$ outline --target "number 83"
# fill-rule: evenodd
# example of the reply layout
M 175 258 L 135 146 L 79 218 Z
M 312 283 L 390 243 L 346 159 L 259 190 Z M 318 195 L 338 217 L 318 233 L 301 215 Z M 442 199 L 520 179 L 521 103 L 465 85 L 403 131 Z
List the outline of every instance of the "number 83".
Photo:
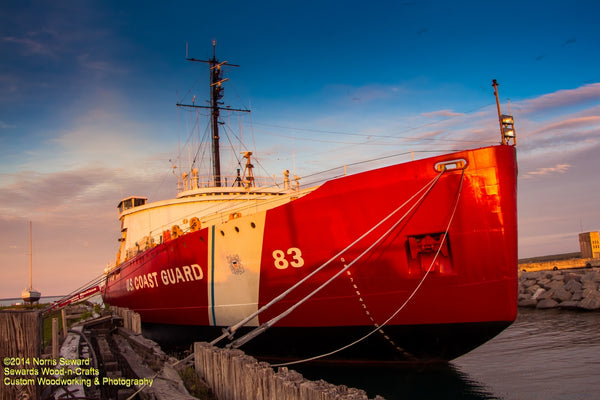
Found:
M 292 267 L 299 268 L 304 265 L 304 259 L 302 258 L 302 254 L 301 249 L 294 247 L 288 249 L 285 254 L 283 250 L 274 250 L 272 254 L 274 259 L 274 266 L 278 269 L 286 269 L 290 264 Z M 286 258 L 286 254 L 292 258 L 291 262 Z

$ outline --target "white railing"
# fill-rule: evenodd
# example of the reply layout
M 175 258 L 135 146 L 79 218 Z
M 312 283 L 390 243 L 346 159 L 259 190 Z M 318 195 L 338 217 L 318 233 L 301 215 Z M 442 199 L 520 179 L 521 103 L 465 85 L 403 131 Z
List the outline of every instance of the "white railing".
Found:
M 193 177 L 180 178 L 179 176 L 177 189 L 178 193 L 190 190 L 215 187 L 213 176 L 203 176 Z M 252 187 L 292 188 L 295 188 L 296 182 L 299 181 L 299 177 L 295 182 L 292 178 L 288 182 L 287 180 L 275 177 L 254 176 Z M 230 175 L 221 175 L 221 187 L 245 187 L 249 186 L 248 178 L 243 178 Z

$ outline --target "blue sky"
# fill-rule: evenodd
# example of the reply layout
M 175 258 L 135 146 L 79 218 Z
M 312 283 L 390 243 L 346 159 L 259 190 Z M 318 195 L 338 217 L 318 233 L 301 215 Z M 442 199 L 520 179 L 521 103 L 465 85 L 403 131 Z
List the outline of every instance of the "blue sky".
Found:
M 600 229 L 598 158 L 600 147 L 600 28 L 597 21 L 600 5 L 597 1 L 556 1 L 452 2 L 418 1 L 344 2 L 176 2 L 177 6 L 151 2 L 72 1 L 50 2 L 5 1 L 0 4 L 0 267 L 0 298 L 18 296 L 27 282 L 27 220 L 34 221 L 34 285 L 45 294 L 62 294 L 98 275 L 115 258 L 119 226 L 115 207 L 121 198 L 135 193 L 157 201 L 176 194 L 170 159 L 183 166 L 190 161 L 185 145 L 193 115 L 175 107 L 175 102 L 207 99 L 205 65 L 185 62 L 186 42 L 190 57 L 205 59 L 211 55 L 211 41 L 216 38 L 218 57 L 242 66 L 227 69 L 226 102 L 233 107 L 252 108 L 252 117 L 227 116 L 234 128 L 241 127 L 245 140 L 258 157 L 259 174 L 278 175 L 287 168 L 302 176 L 357 161 L 416 151 L 418 158 L 439 151 L 477 147 L 499 141 L 491 79 L 498 79 L 503 111 L 508 112 L 508 98 L 518 134 L 519 162 L 519 252 L 522 257 L 578 251 L 577 233 Z M 387 159 L 391 162 L 408 161 L 407 156 Z

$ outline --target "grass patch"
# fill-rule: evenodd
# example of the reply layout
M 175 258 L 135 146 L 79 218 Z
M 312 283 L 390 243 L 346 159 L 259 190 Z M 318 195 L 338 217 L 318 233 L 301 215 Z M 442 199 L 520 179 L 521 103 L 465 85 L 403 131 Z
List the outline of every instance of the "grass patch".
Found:
M 0 309 L 4 309 L 25 310 L 43 309 L 49 304 L 41 304 L 35 303 L 37 304 L 28 305 L 22 304 L 18 305 L 0 306 Z
M 190 394 L 195 397 L 202 400 L 217 400 L 211 389 L 209 388 L 203 380 L 198 377 L 195 370 L 192 366 L 189 366 L 180 371 L 180 375 L 184 384 L 184 385 Z
M 57 317 L 58 321 L 58 325 L 59 337 L 62 330 L 62 320 L 60 311 L 54 311 L 47 314 L 43 317 L 43 330 L 42 345 L 42 349 L 44 349 L 48 346 L 52 346 L 52 319 Z

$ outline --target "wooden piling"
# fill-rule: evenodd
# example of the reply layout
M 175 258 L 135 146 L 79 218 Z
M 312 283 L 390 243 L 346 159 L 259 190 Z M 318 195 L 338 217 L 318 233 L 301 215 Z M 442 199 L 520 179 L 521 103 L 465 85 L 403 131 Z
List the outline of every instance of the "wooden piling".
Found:
M 22 398 L 28 398 L 34 400 L 40 399 L 41 394 L 38 387 L 35 383 L 35 376 L 24 375 L 5 375 L 5 371 L 12 371 L 30 369 L 35 359 L 40 359 L 42 350 L 42 328 L 43 324 L 41 312 L 37 310 L 1 310 L 0 315 L 0 359 L 2 359 L 0 390 L 0 400 L 10 400 Z
M 246 399 L 269 400 L 287 399 L 292 400 L 335 400 L 339 399 L 352 400 L 368 400 L 367 394 L 363 390 L 330 384 L 323 381 L 311 381 L 306 379 L 298 372 L 282 367 L 276 373 L 268 363 L 260 362 L 238 350 L 232 350 L 217 348 L 207 343 L 194 343 L 195 369 L 199 376 L 205 380 L 219 400 L 233 400 Z
M 62 307 L 61 312 L 63 337 L 63 339 L 66 339 L 67 335 L 68 329 L 66 318 L 66 309 Z
M 58 318 L 52 318 L 52 357 L 54 360 L 58 360 L 60 351 L 59 339 Z
M 123 319 L 123 327 L 137 334 L 141 334 L 142 332 L 141 323 L 141 319 L 140 314 L 126 308 L 118 307 L 112 307 L 111 309 L 113 313 L 119 316 Z
M 131 330 L 135 333 L 137 334 L 141 334 L 142 333 L 141 322 L 141 318 L 139 313 L 133 313 L 132 316 L 132 326 Z

